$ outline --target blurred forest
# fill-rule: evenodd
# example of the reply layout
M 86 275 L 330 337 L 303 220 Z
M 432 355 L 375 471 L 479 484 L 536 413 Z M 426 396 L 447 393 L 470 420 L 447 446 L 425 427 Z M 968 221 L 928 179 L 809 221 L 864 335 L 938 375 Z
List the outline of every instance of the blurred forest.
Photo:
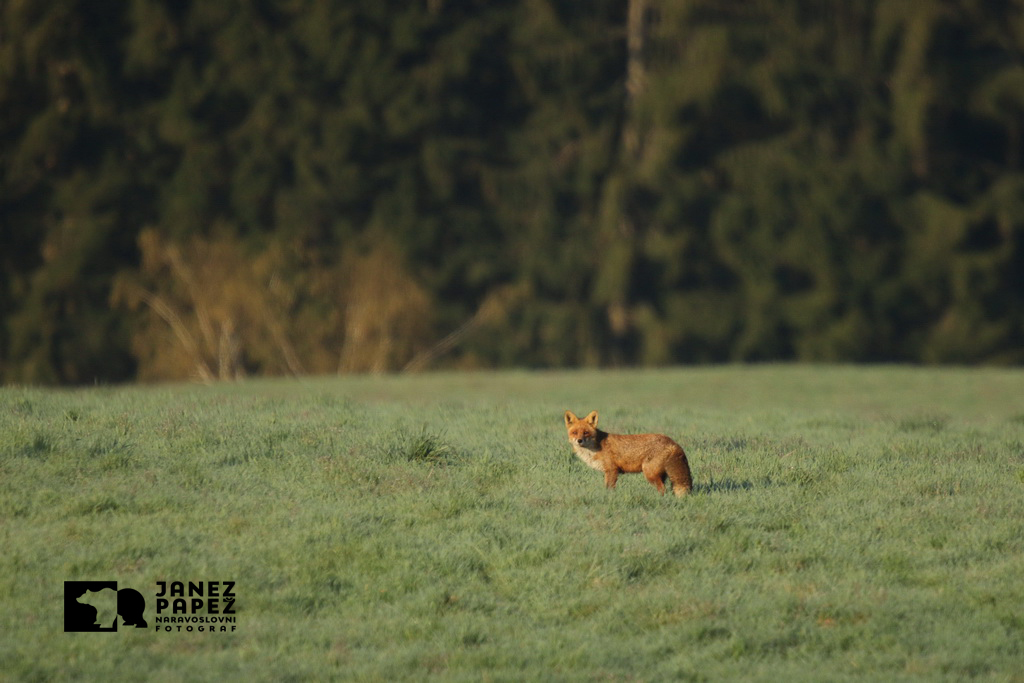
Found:
M 468 367 L 610 366 L 769 360 L 1016 364 L 1024 359 L 1024 7 L 1019 0 L 268 0 L 1 0 L 0 13 L 0 381 L 62 383 Z

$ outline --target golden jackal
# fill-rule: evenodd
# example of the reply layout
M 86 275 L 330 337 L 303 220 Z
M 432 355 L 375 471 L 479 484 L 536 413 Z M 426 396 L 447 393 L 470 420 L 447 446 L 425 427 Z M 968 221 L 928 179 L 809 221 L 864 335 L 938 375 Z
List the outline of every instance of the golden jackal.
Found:
M 564 416 L 570 443 L 576 455 L 587 465 L 604 473 L 606 488 L 614 488 L 619 474 L 642 472 L 648 480 L 661 494 L 665 493 L 664 481 L 666 476 L 670 479 L 676 496 L 686 495 L 692 488 L 692 477 L 684 449 L 667 436 L 659 434 L 613 434 L 597 429 L 598 412 L 594 411 L 582 419 L 567 409 Z

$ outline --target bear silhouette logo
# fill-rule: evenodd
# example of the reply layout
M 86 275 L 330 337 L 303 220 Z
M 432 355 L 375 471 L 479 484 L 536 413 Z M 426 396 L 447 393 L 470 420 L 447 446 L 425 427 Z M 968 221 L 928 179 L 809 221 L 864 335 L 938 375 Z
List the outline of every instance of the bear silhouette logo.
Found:
M 65 622 L 65 632 L 110 632 L 117 631 L 119 616 L 123 626 L 132 626 L 145 629 L 148 625 L 144 617 L 146 604 L 143 595 L 135 589 L 129 588 L 118 590 L 116 581 L 65 581 L 65 602 L 64 606 Z

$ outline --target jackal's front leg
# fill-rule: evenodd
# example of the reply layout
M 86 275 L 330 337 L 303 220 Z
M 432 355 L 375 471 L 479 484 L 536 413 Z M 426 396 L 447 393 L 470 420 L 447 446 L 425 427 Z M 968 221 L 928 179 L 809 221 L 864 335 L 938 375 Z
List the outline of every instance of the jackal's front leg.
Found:
M 606 488 L 611 489 L 615 488 L 619 472 L 618 469 L 605 469 L 605 484 Z

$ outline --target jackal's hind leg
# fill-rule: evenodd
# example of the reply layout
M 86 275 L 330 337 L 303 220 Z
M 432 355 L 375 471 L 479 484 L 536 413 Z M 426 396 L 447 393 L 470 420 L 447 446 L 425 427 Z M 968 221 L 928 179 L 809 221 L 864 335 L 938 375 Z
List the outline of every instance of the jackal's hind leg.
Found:
M 665 486 L 664 481 L 666 477 L 666 472 L 659 467 L 654 466 L 649 463 L 643 463 L 642 468 L 643 474 L 650 483 L 655 486 L 659 493 L 665 495 Z

